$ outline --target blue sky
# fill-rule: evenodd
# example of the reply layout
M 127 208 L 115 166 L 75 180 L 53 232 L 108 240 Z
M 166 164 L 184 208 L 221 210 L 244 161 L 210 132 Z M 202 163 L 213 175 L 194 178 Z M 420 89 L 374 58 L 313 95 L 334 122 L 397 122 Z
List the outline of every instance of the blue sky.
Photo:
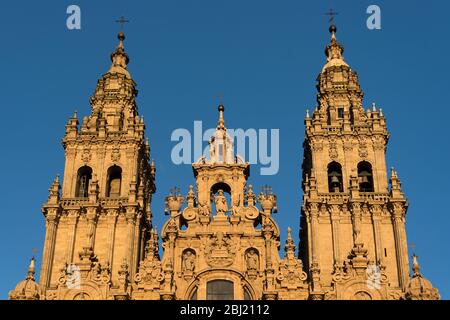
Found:
M 0 4 L 2 15 L 0 22 L 2 33 L 0 92 L 2 121 L 0 128 L 2 181 L 0 185 L 2 223 L 0 227 L 0 298 L 6 298 L 9 290 L 25 276 L 28 262 L 34 247 L 40 263 L 45 227 L 40 207 L 47 199 L 49 186 L 56 174 L 63 172 L 64 156 L 61 140 L 67 119 L 76 109 L 82 117 L 90 112 L 88 101 L 100 76 L 110 65 L 109 56 L 117 44 L 118 25 L 114 21 L 123 14 L 132 21 L 126 27 L 126 49 L 131 59 L 129 69 L 140 90 L 138 98 L 139 110 L 145 117 L 153 157 L 157 167 L 157 192 L 152 205 L 155 225 L 160 228 L 164 220 L 164 198 L 173 185 L 180 186 L 185 194 L 194 179 L 189 165 L 174 166 L 170 160 L 172 130 L 179 128 L 193 130 L 194 120 L 203 120 L 205 128 L 215 126 L 217 119 L 217 94 L 224 93 L 226 125 L 233 128 L 280 128 L 280 172 L 274 176 L 260 176 L 258 166 L 252 166 L 250 181 L 259 191 L 259 185 L 270 184 L 277 195 L 279 212 L 276 217 L 283 231 L 282 244 L 288 226 L 298 230 L 301 195 L 301 166 L 305 111 L 315 107 L 315 80 L 325 61 L 324 47 L 329 41 L 327 17 L 322 14 L 332 6 L 337 12 L 338 40 L 344 44 L 346 61 L 359 73 L 367 107 L 374 101 L 383 108 L 391 135 L 387 153 L 388 167 L 395 166 L 410 204 L 407 219 L 408 243 L 415 243 L 423 273 L 440 291 L 443 298 L 450 298 L 449 262 L 450 218 L 448 207 L 449 174 L 447 165 L 450 161 L 448 122 L 449 53 L 450 49 L 448 15 L 450 4 L 446 1 L 293 1 L 232 0 L 86 1 L 5 1 Z M 66 27 L 66 7 L 71 4 L 80 5 L 82 14 L 82 30 L 69 31 Z M 368 30 L 366 8 L 372 4 L 380 5 L 382 15 L 382 30 Z

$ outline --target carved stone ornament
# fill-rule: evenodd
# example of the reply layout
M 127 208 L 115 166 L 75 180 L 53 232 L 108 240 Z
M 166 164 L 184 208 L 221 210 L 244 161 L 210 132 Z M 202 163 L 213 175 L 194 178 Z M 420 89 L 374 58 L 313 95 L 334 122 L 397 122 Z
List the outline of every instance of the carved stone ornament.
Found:
M 118 162 L 120 159 L 120 152 L 119 148 L 114 148 L 112 151 L 111 156 L 111 160 L 114 162 Z
M 233 263 L 235 256 L 236 251 L 232 242 L 230 238 L 221 232 L 217 232 L 215 235 L 210 238 L 204 248 L 205 255 L 206 261 L 211 267 L 225 267 L 229 266 Z
M 92 156 L 90 150 L 87 148 L 85 148 L 82 153 L 81 156 L 82 161 L 86 163 L 87 163 L 91 160 Z
M 260 213 L 257 207 L 253 206 L 250 206 L 246 207 L 242 207 L 241 209 L 243 212 L 246 218 L 250 220 L 254 220 L 258 218 L 260 214 Z
M 329 157 L 332 159 L 336 159 L 338 156 L 338 154 L 336 142 L 331 142 L 329 148 Z
M 183 210 L 182 216 L 185 220 L 190 221 L 194 220 L 197 217 L 199 210 L 198 208 L 192 208 L 188 207 Z
M 360 143 L 359 148 L 359 156 L 362 158 L 366 158 L 368 156 L 368 152 L 367 145 L 366 143 Z

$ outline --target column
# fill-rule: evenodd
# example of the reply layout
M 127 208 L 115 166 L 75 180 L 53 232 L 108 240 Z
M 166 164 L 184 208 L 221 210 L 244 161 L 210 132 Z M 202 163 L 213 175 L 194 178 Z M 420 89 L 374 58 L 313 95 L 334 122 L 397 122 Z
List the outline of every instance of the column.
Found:
M 111 269 L 111 273 L 112 273 L 113 263 L 114 245 L 115 241 L 115 237 L 116 223 L 118 214 L 117 209 L 108 209 L 107 212 L 107 240 L 108 246 L 107 257 L 107 261 L 110 265 Z
M 339 227 L 340 219 L 339 221 L 340 210 L 340 206 L 338 205 L 332 205 L 330 215 L 331 215 L 332 231 L 333 246 L 334 262 L 335 265 L 340 265 L 341 263 L 341 259 L 339 241 Z
M 66 256 L 66 262 L 70 265 L 73 261 L 73 254 L 75 241 L 75 237 L 76 227 L 78 222 L 79 210 L 68 210 L 67 220 L 68 231 L 67 235 Z
M 381 207 L 378 205 L 373 205 L 371 209 L 372 213 L 373 227 L 375 246 L 376 262 L 379 262 L 382 266 L 383 264 L 384 258 L 382 246 L 382 240 L 380 224 L 381 222 Z
M 55 245 L 57 225 L 58 223 L 58 219 L 57 208 L 47 210 L 46 221 L 46 236 L 44 245 L 44 249 L 42 262 L 41 281 L 41 285 L 45 290 L 50 286 L 51 272 L 53 261 Z
M 394 209 L 392 220 L 394 230 L 394 234 L 396 249 L 397 261 L 399 281 L 399 284 L 402 289 L 404 289 L 408 283 L 409 275 L 407 256 L 406 234 L 405 233 L 403 214 L 403 205 L 399 203 L 393 203 Z

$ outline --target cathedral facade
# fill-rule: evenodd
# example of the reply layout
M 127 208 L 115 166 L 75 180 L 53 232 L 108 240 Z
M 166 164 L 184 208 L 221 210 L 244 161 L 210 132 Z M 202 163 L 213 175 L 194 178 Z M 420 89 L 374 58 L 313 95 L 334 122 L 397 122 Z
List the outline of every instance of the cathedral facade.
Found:
M 331 42 L 326 48 L 327 61 L 317 79 L 317 106 L 312 114 L 306 113 L 303 170 L 303 198 L 300 220 L 300 241 L 298 253 L 290 230 L 280 230 L 273 216 L 277 209 L 277 197 L 268 186 L 256 194 L 249 180 L 250 164 L 234 152 L 233 141 L 227 133 L 223 105 L 219 104 L 217 129 L 209 141 L 209 153 L 192 164 L 193 182 L 185 196 L 176 188 L 166 197 L 167 220 L 159 233 L 152 223 L 151 201 L 156 189 L 155 166 L 150 160 L 150 145 L 145 136 L 145 126 L 136 104 L 136 85 L 127 68 L 129 59 L 124 47 L 124 33 L 119 33 L 119 45 L 111 55 L 112 66 L 100 79 L 90 101 L 92 113 L 79 123 L 76 113 L 69 119 L 63 141 L 65 152 L 65 168 L 62 182 L 57 176 L 49 190 L 49 197 L 42 209 L 46 223 L 46 232 L 39 283 L 35 278 L 34 258 L 32 258 L 27 275 L 8 295 L 12 300 L 219 300 L 257 300 L 362 299 L 366 300 L 439 299 L 439 292 L 422 276 L 415 254 L 413 259 L 411 276 L 405 227 L 407 204 L 396 171 L 392 168 L 389 178 L 386 168 L 385 153 L 389 135 L 382 110 L 374 105 L 365 111 L 362 104 L 363 98 L 357 75 L 343 59 L 343 47 L 336 39 L 336 26 L 330 26 Z M 280 232 L 288 233 L 280 258 Z

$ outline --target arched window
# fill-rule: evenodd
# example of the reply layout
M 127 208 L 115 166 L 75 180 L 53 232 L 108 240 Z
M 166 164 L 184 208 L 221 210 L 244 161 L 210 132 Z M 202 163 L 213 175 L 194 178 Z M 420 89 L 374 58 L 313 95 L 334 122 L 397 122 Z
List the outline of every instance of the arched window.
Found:
M 234 286 L 233 282 L 225 280 L 212 280 L 214 281 L 209 281 L 207 284 L 207 300 L 234 300 Z
M 250 293 L 247 287 L 244 287 L 244 300 L 252 300 L 251 297 Z
M 77 177 L 77 181 L 76 188 L 75 197 L 88 197 L 89 187 L 89 183 L 92 178 L 92 170 L 91 168 L 87 166 L 83 166 L 78 170 Z
M 190 300 L 197 300 L 197 289 L 196 287 L 191 295 Z
M 329 192 L 343 192 L 342 173 L 342 169 L 340 164 L 336 162 L 331 162 L 328 166 L 328 180 Z
M 361 192 L 374 192 L 372 167 L 370 163 L 365 161 L 358 163 L 358 169 L 359 191 Z
M 116 166 L 115 166 L 108 168 L 108 176 L 106 192 L 106 197 L 120 197 L 121 187 L 122 171 L 120 167 Z

